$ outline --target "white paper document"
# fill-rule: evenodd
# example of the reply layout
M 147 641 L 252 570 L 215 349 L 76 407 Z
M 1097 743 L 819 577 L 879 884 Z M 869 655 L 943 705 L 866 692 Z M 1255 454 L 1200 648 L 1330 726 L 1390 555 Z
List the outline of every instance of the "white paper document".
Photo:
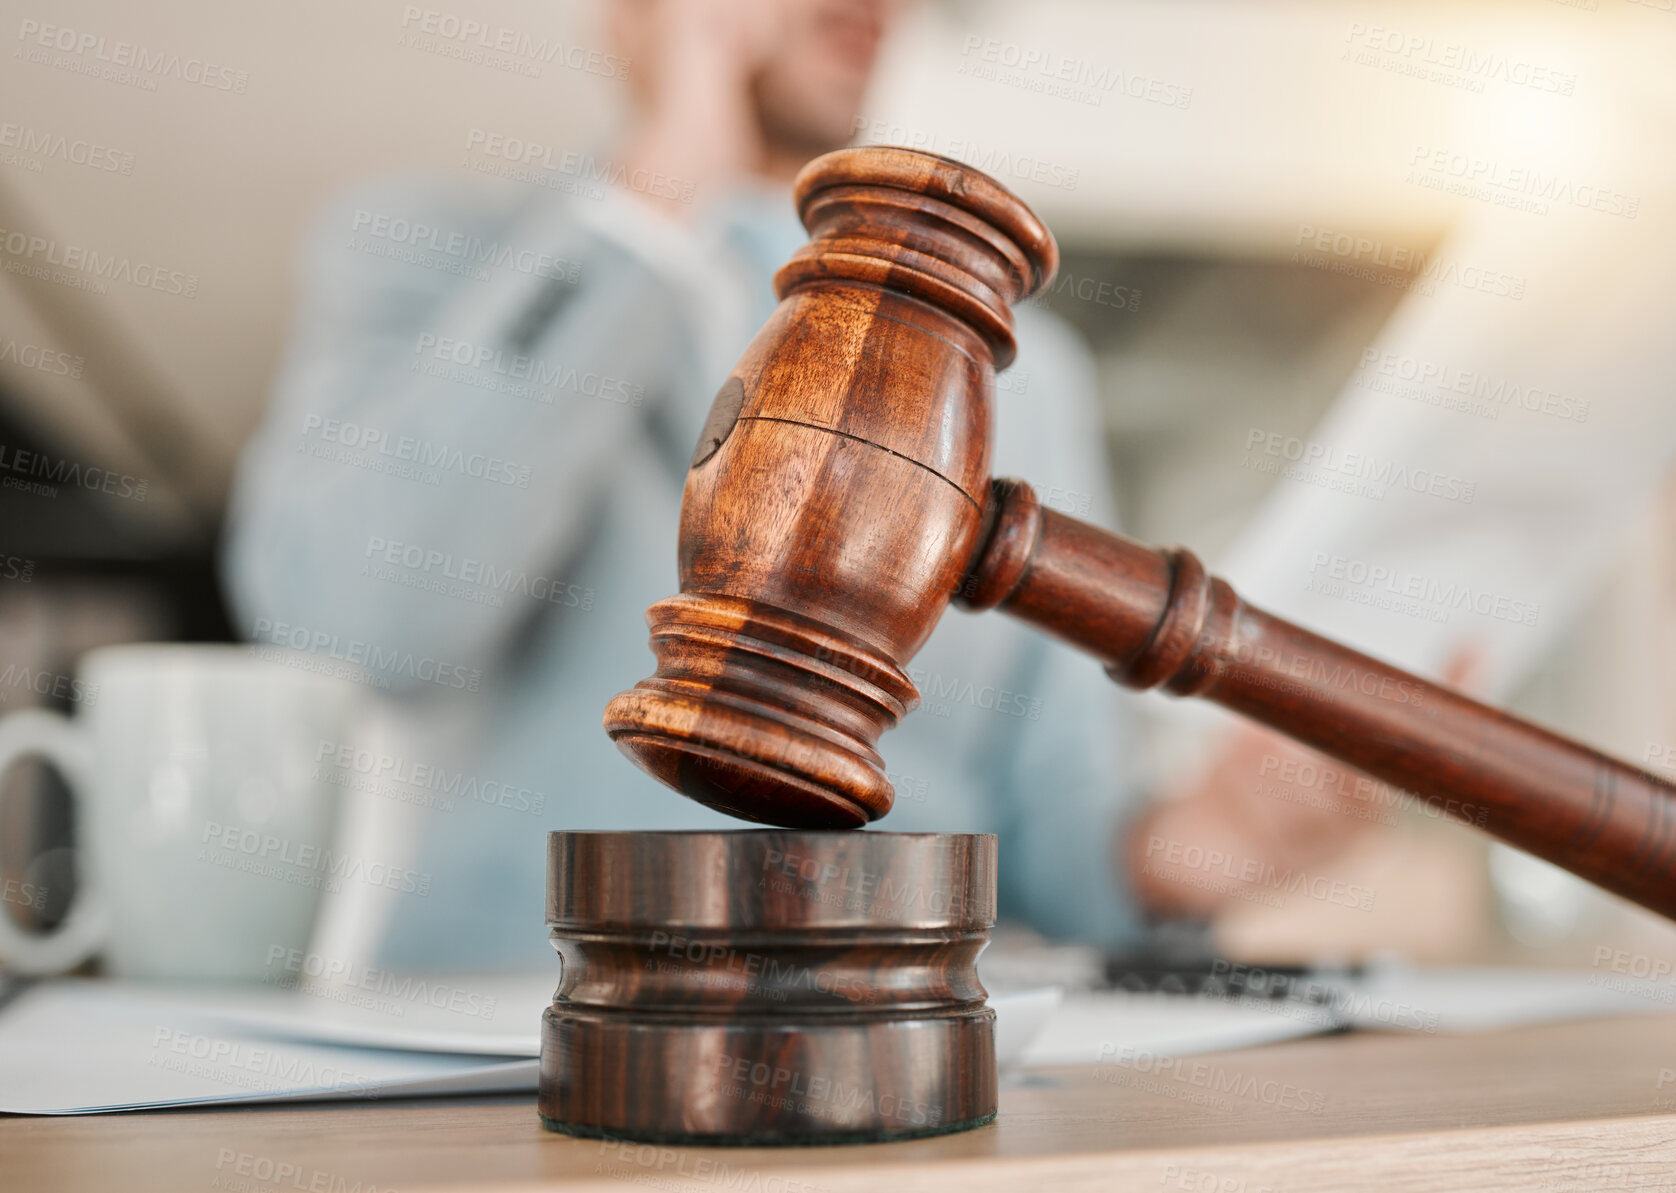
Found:
M 33 986 L 0 1011 L 0 1113 L 78 1114 L 216 1104 L 528 1091 L 536 1089 L 540 1015 L 552 998 L 551 974 L 522 979 L 425 979 L 425 987 L 402 986 L 402 998 L 375 1006 L 326 994 L 258 987 L 221 988 L 71 980 Z M 997 995 L 998 1056 L 1005 1064 L 1017 1059 L 1059 1002 L 1056 989 Z M 471 1001 L 426 992 L 472 990 Z
M 237 1031 L 305 1043 L 476 1055 L 530 1058 L 538 1055 L 541 1013 L 552 1001 L 556 980 L 552 972 L 524 975 L 401 975 L 373 970 L 380 977 L 370 990 L 361 986 L 194 986 L 123 983 L 124 997 L 213 1021 Z
M 52 982 L 26 991 L 0 1012 L 0 1113 L 71 1114 L 213 1104 L 474 1093 L 534 1089 L 537 1063 L 534 1059 L 299 1042 L 229 1027 L 190 1008 L 173 1007 L 155 991 L 138 993 L 126 983 Z
M 1492 1030 L 1528 1024 L 1624 1014 L 1667 1013 L 1676 1009 L 1676 983 L 1668 975 L 1660 979 L 1638 979 L 1600 970 L 1560 970 L 1505 967 L 1423 967 L 1395 964 L 1377 966 L 1338 1003 L 1348 1026 L 1375 1029 L 1405 1029 L 1447 1033 Z
M 0 1010 L 0 1114 L 78 1114 L 240 1103 L 532 1091 L 536 1088 L 540 1017 L 553 995 L 553 976 L 549 973 L 510 978 L 444 977 L 401 979 L 376 993 L 248 987 L 168 986 L 133 982 L 66 980 L 34 985 Z M 1676 983 L 1613 984 L 1579 971 L 1379 968 L 1355 984 L 1340 984 L 1323 1004 L 1281 1000 L 1227 1001 L 1158 993 L 1086 992 L 1063 997 L 1053 988 L 991 993 L 997 1017 L 997 1058 L 1003 1070 L 1035 1065 L 1122 1063 L 1139 1055 L 1172 1056 L 1251 1046 L 1349 1027 L 1437 1032 L 1474 1031 L 1605 1014 L 1669 1012 Z
M 1131 1059 L 1138 1055 L 1177 1056 L 1262 1044 L 1334 1030 L 1336 1023 L 1322 1015 L 1287 1015 L 1271 1007 L 1219 1002 L 1189 996 L 1155 993 L 1095 992 L 1068 996 L 1022 1053 L 1026 1065 L 1098 1064 Z

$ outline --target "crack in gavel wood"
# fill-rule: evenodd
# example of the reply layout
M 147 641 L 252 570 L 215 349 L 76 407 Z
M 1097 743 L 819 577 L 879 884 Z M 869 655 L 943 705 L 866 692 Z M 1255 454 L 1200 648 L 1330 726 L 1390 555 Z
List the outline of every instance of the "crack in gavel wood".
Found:
M 1676 788 L 1657 777 L 1252 608 L 1186 550 L 1158 551 L 1042 507 L 1027 483 L 989 478 L 994 374 L 1015 358 L 1010 306 L 1042 289 L 1057 270 L 1056 244 L 1025 204 L 988 177 L 950 159 L 899 149 L 842 150 L 809 163 L 794 186 L 798 210 L 812 238 L 775 277 L 780 303 L 719 392 L 687 475 L 679 534 L 680 593 L 647 610 L 657 674 L 609 702 L 604 727 L 636 765 L 691 798 L 749 821 L 799 828 L 859 827 L 889 812 L 894 795 L 875 742 L 919 701 L 904 669 L 951 602 L 972 610 L 999 608 L 1095 656 L 1118 683 L 1209 699 L 1458 814 L 1491 834 L 1660 913 L 1676 918 Z

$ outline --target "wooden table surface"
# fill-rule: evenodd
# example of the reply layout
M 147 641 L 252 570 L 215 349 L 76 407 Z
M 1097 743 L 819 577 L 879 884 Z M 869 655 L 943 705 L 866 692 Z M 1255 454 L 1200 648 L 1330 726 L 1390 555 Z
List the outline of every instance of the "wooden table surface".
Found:
M 0 1189 L 13 1193 L 225 1190 L 231 1193 L 383 1193 L 390 1190 L 687 1189 L 774 1193 L 856 1190 L 1126 1189 L 1220 1193 L 1473 1190 L 1676 1190 L 1676 1014 L 1649 1014 L 1463 1036 L 1359 1034 L 1318 1038 L 1180 1059 L 1174 1068 L 1108 1065 L 1034 1071 L 1004 1087 L 998 1122 L 965 1134 L 889 1145 L 777 1150 L 703 1149 L 577 1140 L 545 1132 L 537 1123 L 533 1095 L 150 1112 L 74 1118 L 0 1118 Z

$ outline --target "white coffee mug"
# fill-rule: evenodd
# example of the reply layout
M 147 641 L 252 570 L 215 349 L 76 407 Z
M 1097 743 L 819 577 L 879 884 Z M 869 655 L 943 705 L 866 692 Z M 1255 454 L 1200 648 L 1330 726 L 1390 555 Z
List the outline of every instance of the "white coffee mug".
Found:
M 333 885 L 330 858 L 338 791 L 317 765 L 323 742 L 338 741 L 357 704 L 356 690 L 342 680 L 259 658 L 240 646 L 141 644 L 101 648 L 84 655 L 70 694 L 78 706 L 73 716 L 28 709 L 0 718 L 0 774 L 22 757 L 39 756 L 58 769 L 73 794 L 77 887 L 67 914 L 53 931 L 26 933 L 0 912 L 0 960 L 18 972 L 59 973 L 100 952 L 113 976 L 218 980 L 261 979 L 274 948 L 304 946 L 322 893 Z

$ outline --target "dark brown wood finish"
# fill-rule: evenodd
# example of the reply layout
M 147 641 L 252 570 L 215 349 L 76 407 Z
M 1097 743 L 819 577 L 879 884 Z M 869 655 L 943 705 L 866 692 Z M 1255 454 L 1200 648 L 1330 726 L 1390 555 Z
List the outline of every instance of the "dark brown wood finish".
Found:
M 984 175 L 949 160 L 902 149 L 859 149 L 817 158 L 798 179 L 796 202 L 813 239 L 777 277 L 782 303 L 723 387 L 687 481 L 680 534 L 681 594 L 648 611 L 658 674 L 608 704 L 605 727 L 635 764 L 691 797 L 743 818 L 797 827 L 856 827 L 889 812 L 892 793 L 874 744 L 919 698 L 903 670 L 952 599 L 970 609 L 1000 608 L 1098 657 L 1118 682 L 1214 700 L 1432 802 L 1440 809 L 1663 914 L 1676 917 L 1676 787 L 1652 775 L 1250 608 L 1186 551 L 1160 552 L 1042 508 L 1023 481 L 988 482 L 993 376 L 1014 354 L 1009 306 L 1043 286 L 1057 266 L 1053 239 L 1022 203 Z
M 1436 811 L 1476 826 L 1664 915 L 1676 916 L 1676 887 L 1670 872 L 1676 845 L 1676 788 L 1647 773 L 1250 607 L 1186 550 L 1160 551 L 1041 508 L 1028 486 L 1014 480 L 996 483 L 997 535 L 970 580 L 969 607 L 1002 609 L 1096 656 L 1120 684 L 1210 699 L 1431 802 Z
M 661 1141 L 765 1144 L 872 1141 L 945 1133 L 987 1123 L 997 1108 L 993 1015 L 974 967 L 995 919 L 995 838 L 987 835 L 757 831 L 701 833 L 550 833 L 547 925 L 564 967 L 553 1005 L 544 1016 L 539 1105 L 548 1126 L 568 1133 Z

